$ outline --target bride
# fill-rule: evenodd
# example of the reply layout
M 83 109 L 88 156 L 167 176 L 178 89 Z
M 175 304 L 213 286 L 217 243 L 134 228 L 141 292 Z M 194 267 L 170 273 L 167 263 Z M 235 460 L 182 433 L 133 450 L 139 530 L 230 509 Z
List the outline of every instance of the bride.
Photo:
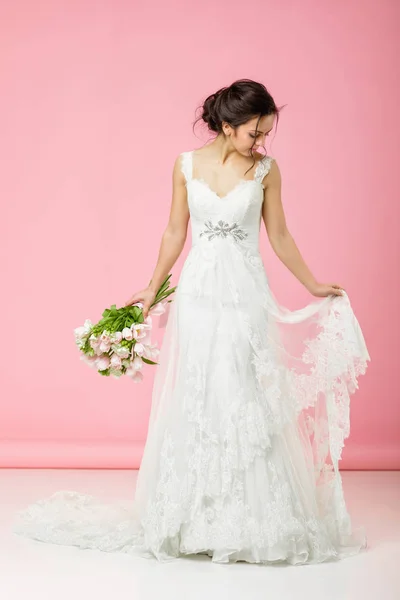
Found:
M 211 143 L 199 149 L 180 153 L 175 162 L 173 173 L 173 193 L 169 221 L 162 238 L 158 259 L 148 287 L 133 294 L 125 305 L 141 302 L 146 320 L 159 287 L 183 250 L 190 220 L 192 244 L 184 264 L 170 310 L 155 375 L 148 435 L 132 503 L 108 506 L 90 495 L 65 489 L 22 510 L 13 531 L 41 541 L 136 555 L 163 561 L 194 554 L 206 554 L 219 563 L 240 561 L 269 564 L 282 560 L 296 566 L 349 557 L 368 547 L 364 527 L 354 528 L 346 508 L 339 466 L 344 441 L 350 430 L 350 394 L 355 391 L 370 359 L 365 341 L 348 296 L 340 284 L 318 282 L 303 259 L 287 227 L 281 200 L 281 175 L 276 159 L 258 152 L 278 120 L 280 110 L 263 84 L 245 78 L 217 91 L 205 100 L 200 117 L 215 135 Z M 259 231 L 263 220 L 272 248 L 281 261 L 317 300 L 294 312 L 280 305 L 271 291 L 259 247 Z

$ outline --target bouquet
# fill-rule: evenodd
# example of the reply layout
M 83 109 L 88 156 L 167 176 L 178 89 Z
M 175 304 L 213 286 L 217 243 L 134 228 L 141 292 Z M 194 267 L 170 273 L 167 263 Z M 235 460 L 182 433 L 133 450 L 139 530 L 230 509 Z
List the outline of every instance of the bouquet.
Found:
M 87 318 L 83 326 L 74 329 L 75 342 L 79 349 L 81 354 L 80 358 L 90 366 L 96 369 L 100 375 L 118 378 L 125 374 L 129 376 L 135 383 L 141 382 L 143 378 L 142 370 L 144 364 L 155 365 L 159 363 L 154 361 L 160 353 L 156 343 L 151 343 L 152 316 L 158 316 L 165 312 L 168 302 L 166 298 L 174 292 L 176 288 L 169 289 L 170 274 L 164 281 L 160 287 L 145 319 L 142 312 L 143 304 L 139 302 L 129 306 L 117 309 L 115 304 L 104 310 L 101 320 L 95 325 Z

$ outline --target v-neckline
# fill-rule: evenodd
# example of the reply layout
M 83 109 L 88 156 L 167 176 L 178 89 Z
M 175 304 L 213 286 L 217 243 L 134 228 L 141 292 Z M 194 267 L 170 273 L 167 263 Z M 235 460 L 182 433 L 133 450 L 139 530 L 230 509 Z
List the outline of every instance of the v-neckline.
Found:
M 205 179 L 201 178 L 193 178 L 192 176 L 191 181 L 193 182 L 197 182 L 201 184 L 212 194 L 219 200 L 224 200 L 229 197 L 232 193 L 241 187 L 242 185 L 250 183 L 256 183 L 260 185 L 264 189 L 263 184 L 254 179 L 240 179 L 234 187 L 229 191 L 225 195 L 221 196 L 213 190 Z
M 191 181 L 195 181 L 201 184 L 211 193 L 219 200 L 224 200 L 245 183 L 258 183 L 263 190 L 264 188 L 263 184 L 256 179 L 255 178 L 258 173 L 258 169 L 260 164 L 264 159 L 265 155 L 258 161 L 255 167 L 253 178 L 249 179 L 245 179 L 243 178 L 239 179 L 235 186 L 225 194 L 221 196 L 214 190 L 211 187 L 207 181 L 203 178 L 193 177 L 193 155 L 194 151 L 192 150 L 190 153 L 190 167 Z

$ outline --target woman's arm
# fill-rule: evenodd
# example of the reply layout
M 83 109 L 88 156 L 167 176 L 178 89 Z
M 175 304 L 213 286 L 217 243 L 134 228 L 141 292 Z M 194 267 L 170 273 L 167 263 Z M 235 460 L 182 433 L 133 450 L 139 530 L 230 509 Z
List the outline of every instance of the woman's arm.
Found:
M 189 219 L 189 211 L 187 201 L 187 194 L 184 175 L 181 169 L 181 158 L 179 155 L 174 163 L 173 174 L 173 186 L 172 199 L 168 224 L 163 234 L 159 251 L 157 263 L 148 287 L 157 292 L 161 284 L 169 273 L 183 249 L 187 235 L 187 230 Z
M 292 236 L 289 231 L 287 226 L 281 199 L 281 176 L 279 168 L 275 160 L 273 160 L 270 171 L 262 181 L 265 187 L 262 214 L 269 240 L 276 255 L 295 276 L 306 288 L 310 293 L 316 296 L 326 296 L 331 294 L 342 295 L 342 288 L 337 284 L 322 284 L 317 281 L 306 264 L 300 253 Z
M 190 215 L 187 202 L 187 195 L 184 175 L 181 169 L 181 158 L 179 155 L 174 163 L 173 174 L 173 189 L 169 220 L 162 237 L 157 262 L 151 279 L 147 288 L 135 293 L 131 297 L 125 304 L 125 306 L 133 304 L 139 301 L 143 301 L 143 314 L 146 319 L 151 303 L 153 302 L 158 290 L 178 258 L 184 246 L 187 235 L 187 228 Z

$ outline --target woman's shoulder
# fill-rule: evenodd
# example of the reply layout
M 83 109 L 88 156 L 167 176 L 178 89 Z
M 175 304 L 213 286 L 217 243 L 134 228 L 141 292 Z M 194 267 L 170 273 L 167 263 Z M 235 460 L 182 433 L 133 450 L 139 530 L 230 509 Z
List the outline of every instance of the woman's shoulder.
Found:
M 254 153 L 254 157 L 256 161 L 255 170 L 265 188 L 267 180 L 275 176 L 277 171 L 279 174 L 279 169 L 275 159 L 271 156 L 267 154 Z
M 269 163 L 275 160 L 273 157 L 267 154 L 262 154 L 258 152 L 255 152 L 253 156 L 258 161 L 262 161 L 266 163 Z

